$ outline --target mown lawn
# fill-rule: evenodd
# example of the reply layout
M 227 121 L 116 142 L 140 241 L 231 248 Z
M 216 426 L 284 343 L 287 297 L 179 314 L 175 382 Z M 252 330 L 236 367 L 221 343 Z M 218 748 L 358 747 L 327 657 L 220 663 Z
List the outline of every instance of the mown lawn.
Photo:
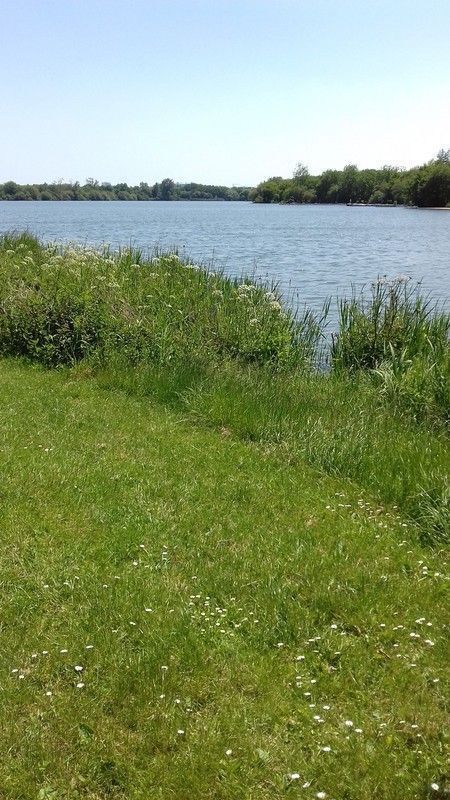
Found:
M 0 796 L 6 800 L 53 800 L 75 798 L 146 800 L 313 798 L 397 800 L 447 797 L 445 728 L 448 721 L 448 584 L 445 577 L 447 553 L 442 548 L 426 549 L 419 544 L 415 528 L 392 510 L 381 509 L 357 484 L 324 476 L 307 465 L 286 458 L 284 448 L 239 441 L 228 431 L 196 428 L 185 415 L 142 398 L 102 389 L 92 380 L 68 370 L 50 372 L 2 360 L 0 364 L 0 504 L 1 544 L 0 691 L 1 735 Z

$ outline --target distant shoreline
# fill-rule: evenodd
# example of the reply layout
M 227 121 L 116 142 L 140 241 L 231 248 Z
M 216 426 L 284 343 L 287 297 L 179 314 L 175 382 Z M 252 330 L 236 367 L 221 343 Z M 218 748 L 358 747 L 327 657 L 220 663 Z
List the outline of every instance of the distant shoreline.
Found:
M 105 202 L 107 203 L 118 202 L 159 203 L 164 202 L 206 202 L 229 203 L 236 203 L 253 202 L 246 198 L 226 198 L 216 197 L 194 198 L 169 198 L 165 199 L 147 198 L 120 198 L 116 197 L 104 198 L 85 197 L 73 198 L 60 198 L 56 197 L 46 198 L 0 197 L 0 202 L 29 202 L 46 203 L 51 202 L 72 203 L 94 202 L 92 203 Z
M 153 203 L 158 204 L 162 202 L 178 203 L 183 202 L 198 202 L 203 203 L 210 202 L 227 204 L 232 203 L 249 203 L 253 205 L 265 206 L 269 205 L 286 206 L 328 207 L 333 206 L 355 208 L 390 208 L 394 209 L 450 211 L 450 206 L 418 206 L 406 204 L 380 203 L 361 203 L 305 202 L 301 203 L 295 202 L 273 202 L 269 204 L 259 202 L 245 198 L 240 199 L 210 198 L 173 198 L 165 200 L 160 200 L 153 198 L 144 199 L 128 198 L 105 198 L 97 199 L 89 197 L 75 198 L 30 198 L 9 197 L 0 198 L 0 202 L 11 202 L 24 203 L 28 202 L 39 203 L 88 203 Z

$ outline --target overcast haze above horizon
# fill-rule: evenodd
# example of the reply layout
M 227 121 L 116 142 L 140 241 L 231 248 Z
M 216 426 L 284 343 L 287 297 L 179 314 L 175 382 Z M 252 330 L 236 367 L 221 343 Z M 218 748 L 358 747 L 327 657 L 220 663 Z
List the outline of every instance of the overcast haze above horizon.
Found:
M 290 176 L 297 162 L 304 162 L 313 174 L 354 162 L 361 168 L 390 164 L 407 167 L 425 162 L 450 145 L 450 0 L 377 0 L 122 0 L 1 0 L 0 59 L 3 110 L 0 131 L 0 181 L 13 180 L 22 183 L 93 178 L 110 182 L 152 183 L 168 176 L 179 182 L 253 185 L 272 175 Z

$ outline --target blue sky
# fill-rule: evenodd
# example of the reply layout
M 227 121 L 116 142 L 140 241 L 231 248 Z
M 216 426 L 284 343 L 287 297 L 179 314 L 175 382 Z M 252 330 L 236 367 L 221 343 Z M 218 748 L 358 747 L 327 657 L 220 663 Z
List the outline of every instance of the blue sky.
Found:
M 176 180 L 251 185 L 271 175 L 289 176 L 298 160 L 307 164 L 313 173 L 355 162 L 361 167 L 391 163 L 408 167 L 432 158 L 441 147 L 450 148 L 450 0 L 172 0 L 0 0 L 0 74 L 1 78 L 0 179 L 27 182 L 96 178 L 102 180 L 152 183 L 169 175 Z

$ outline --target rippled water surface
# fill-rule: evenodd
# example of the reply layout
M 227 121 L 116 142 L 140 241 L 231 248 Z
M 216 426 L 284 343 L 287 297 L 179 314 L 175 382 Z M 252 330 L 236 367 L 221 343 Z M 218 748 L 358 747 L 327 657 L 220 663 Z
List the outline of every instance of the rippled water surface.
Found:
M 151 249 L 176 247 L 198 261 L 211 262 L 231 275 L 250 274 L 279 284 L 284 294 L 318 309 L 327 297 L 348 294 L 353 286 L 368 284 L 380 275 L 394 276 L 405 275 L 422 282 L 424 289 L 438 299 L 448 301 L 450 294 L 450 212 L 396 208 L 351 208 L 344 206 L 301 206 L 255 205 L 250 203 L 200 202 L 4 202 L 0 203 L 0 232 L 11 229 L 27 229 L 46 240 L 69 240 L 96 244 L 109 243 L 114 246 L 132 244 Z

